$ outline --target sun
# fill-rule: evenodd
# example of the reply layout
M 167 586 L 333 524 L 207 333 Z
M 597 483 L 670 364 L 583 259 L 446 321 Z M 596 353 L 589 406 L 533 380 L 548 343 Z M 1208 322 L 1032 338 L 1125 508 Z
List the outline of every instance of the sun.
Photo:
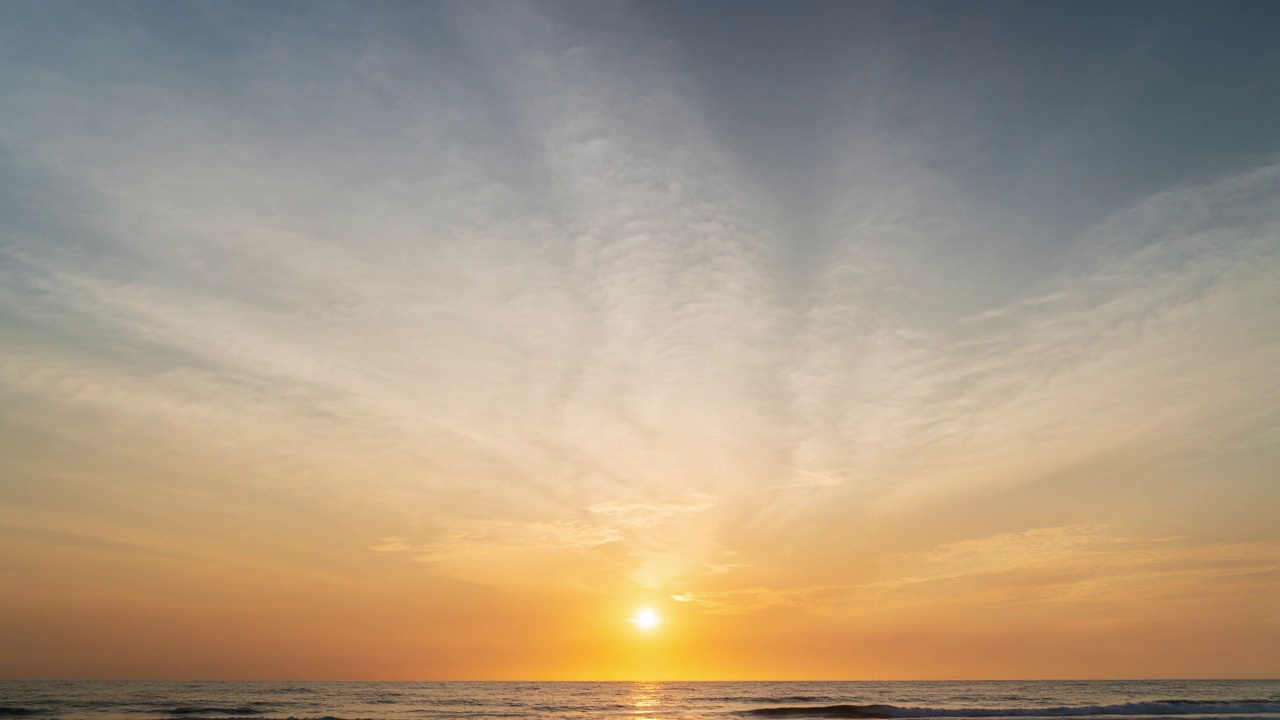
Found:
M 635 614 L 630 620 L 639 630 L 648 632 L 656 628 L 662 621 L 659 615 L 652 608 L 644 607 L 637 610 Z

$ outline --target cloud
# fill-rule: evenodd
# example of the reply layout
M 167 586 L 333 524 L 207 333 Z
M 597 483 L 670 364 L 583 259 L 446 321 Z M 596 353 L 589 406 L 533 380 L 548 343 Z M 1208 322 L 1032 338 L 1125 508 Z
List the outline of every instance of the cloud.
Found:
M 1280 166 L 1268 165 L 1202 185 L 1177 188 L 1137 202 L 1081 234 L 1068 264 L 997 307 L 958 317 L 945 304 L 955 289 L 930 280 L 938 268 L 923 261 L 930 248 L 952 236 L 957 243 L 975 242 L 983 224 L 972 218 L 914 217 L 918 203 L 940 194 L 940 208 L 956 204 L 955 191 L 935 181 L 907 182 L 919 198 L 899 188 L 856 204 L 849 239 L 834 245 L 829 289 L 818 288 L 799 339 L 802 359 L 789 374 L 799 468 L 844 479 L 871 496 L 889 499 L 942 490 L 965 490 L 982 484 L 1027 482 L 1117 445 L 1164 449 L 1170 437 L 1194 438 L 1213 426 L 1221 435 L 1255 432 L 1262 410 L 1255 398 L 1280 394 L 1271 372 L 1279 339 L 1271 310 L 1276 285 L 1267 279 L 1280 265 L 1274 195 Z M 865 203 L 885 203 L 873 227 L 865 217 Z M 949 285 L 990 282 L 980 275 L 950 277 Z
M 552 521 L 516 522 L 501 520 L 473 520 L 442 531 L 435 540 L 417 544 L 402 536 L 384 536 L 368 549 L 382 553 L 404 553 L 421 562 L 430 562 L 478 555 L 584 549 L 619 541 L 621 537 L 615 529 L 607 526 L 569 521 Z
M 702 552 L 690 552 L 689 539 L 705 535 L 705 520 L 700 518 L 717 505 L 716 499 L 703 493 L 658 500 L 603 502 L 587 508 L 584 514 L 591 520 L 543 520 L 519 522 L 492 518 L 450 521 L 431 541 L 414 543 L 402 536 L 385 536 L 369 548 L 375 552 L 394 553 L 414 561 L 436 564 L 445 572 L 471 578 L 484 577 L 486 581 L 501 585 L 513 580 L 505 568 L 502 572 L 482 569 L 485 564 L 514 562 L 521 558 L 533 563 L 566 553 L 587 551 L 607 545 L 617 544 L 616 559 L 629 567 L 639 583 L 652 586 L 666 578 L 687 572 L 698 563 Z M 716 574 L 728 573 L 745 565 L 736 563 L 703 564 L 700 572 Z
M 672 599 L 698 604 L 719 612 L 751 612 L 772 606 L 795 606 L 818 614 L 890 616 L 902 612 L 988 612 L 997 608 L 1050 607 L 1064 617 L 1072 614 L 1071 608 L 1094 615 L 1117 618 L 1156 614 L 1191 617 L 1212 616 L 1231 606 L 1241 613 L 1260 613 L 1280 584 L 1280 543 L 1196 543 L 1184 538 L 1135 538 L 1116 536 L 1100 525 L 1071 525 L 1041 528 L 942 544 L 928 550 L 885 557 L 883 566 L 890 569 L 887 577 L 859 583 L 794 587 L 759 587 L 685 592 Z
M 1267 163 L 1141 197 L 1082 230 L 1021 225 L 976 195 L 946 158 L 950 140 L 895 123 L 891 87 L 850 99 L 861 108 L 813 128 L 826 162 L 812 171 L 816 195 L 803 223 L 780 220 L 769 204 L 787 193 L 746 175 L 673 48 L 639 32 L 573 26 L 545 7 L 449 5 L 441 43 L 406 42 L 387 19 L 360 21 L 340 6 L 295 21 L 232 22 L 237 9 L 211 9 L 227 34 L 207 69 L 151 61 L 157 29 L 118 16 L 83 22 L 84 43 L 58 35 L 62 64 L 6 68 L 5 172 L 45 202 L 6 217 L 0 257 L 0 389 L 23 402 L 5 418 L 60 440 L 151 457 L 162 445 L 213 475 L 360 512 L 363 537 L 383 536 L 371 549 L 498 582 L 519 561 L 524 575 L 548 574 L 555 553 L 602 554 L 630 582 L 671 592 L 712 575 L 747 576 L 752 557 L 724 558 L 741 544 L 780 545 L 836 522 L 899 511 L 922 499 L 1032 482 L 1121 448 L 1159 468 L 1273 438 L 1280 392 L 1278 164 Z M 1053 530 L 905 559 L 918 573 L 831 587 L 691 591 L 680 596 L 738 606 L 783 603 L 827 604 L 1034 568 L 1074 573 L 1085 559 L 1136 569 L 1140 556 L 1090 530 Z
M 600 577 L 613 575 L 617 554 L 608 549 L 625 541 L 627 537 L 616 528 L 605 525 L 562 520 L 523 522 L 490 519 L 451 523 L 439 529 L 428 539 L 416 541 L 400 536 L 385 536 L 368 548 L 374 552 L 425 565 L 434 572 L 466 580 L 507 588 L 591 587 Z
M 837 487 L 843 485 L 844 481 L 829 474 L 796 469 L 792 471 L 798 479 L 792 482 L 771 486 L 771 489 L 802 488 Z
M 704 513 L 719 504 L 719 500 L 714 496 L 704 493 L 690 495 L 662 500 L 644 501 L 610 501 L 594 505 L 589 508 L 591 513 L 604 517 L 623 526 L 640 527 L 647 527 L 666 524 L 683 516 Z
M 388 536 L 380 539 L 373 545 L 369 549 L 375 552 L 393 553 L 413 551 L 413 546 L 409 544 L 408 539 L 400 536 Z

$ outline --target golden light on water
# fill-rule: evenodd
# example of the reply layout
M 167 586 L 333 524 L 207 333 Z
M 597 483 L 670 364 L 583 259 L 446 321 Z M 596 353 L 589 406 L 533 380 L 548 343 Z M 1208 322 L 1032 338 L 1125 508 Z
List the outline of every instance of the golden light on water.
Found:
M 662 622 L 660 616 L 651 608 L 645 607 L 639 609 L 630 620 L 639 630 L 647 632 L 654 630 Z

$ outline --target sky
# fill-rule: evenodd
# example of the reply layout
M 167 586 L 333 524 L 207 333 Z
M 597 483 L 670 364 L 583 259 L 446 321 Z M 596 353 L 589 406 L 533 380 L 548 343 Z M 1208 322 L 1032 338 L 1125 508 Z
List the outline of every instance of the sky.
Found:
M 845 679 L 1280 677 L 1280 281 L 1280 5 L 1269 2 L 966 3 L 892 2 L 36 2 L 0 5 L 0 638 L 0 677 L 267 679 Z M 649 632 L 628 621 L 642 607 L 663 620 Z

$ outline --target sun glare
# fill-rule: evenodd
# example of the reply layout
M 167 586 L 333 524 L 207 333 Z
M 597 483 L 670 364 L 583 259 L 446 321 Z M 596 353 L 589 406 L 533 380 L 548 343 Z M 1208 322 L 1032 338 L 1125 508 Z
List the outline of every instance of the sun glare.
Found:
M 638 610 L 630 620 L 639 630 L 646 631 L 651 631 L 661 623 L 661 619 L 653 609 L 645 607 Z

